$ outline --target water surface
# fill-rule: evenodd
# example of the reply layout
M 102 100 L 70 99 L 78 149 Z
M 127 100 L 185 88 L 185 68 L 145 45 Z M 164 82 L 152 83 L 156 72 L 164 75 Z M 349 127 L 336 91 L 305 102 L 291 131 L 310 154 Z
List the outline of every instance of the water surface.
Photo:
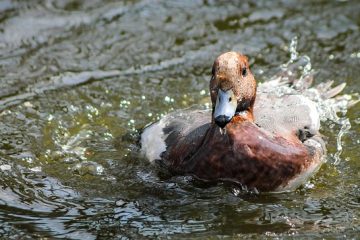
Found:
M 241 1 L 109 1 L 20 1 L 0 0 L 0 236 L 7 239 L 48 238 L 82 239 L 195 238 L 323 238 L 356 239 L 360 230 L 360 174 L 360 104 L 340 115 L 338 121 L 327 121 L 323 123 L 321 131 L 328 141 L 327 161 L 316 176 L 303 187 L 295 192 L 280 194 L 244 194 L 233 186 L 222 184 L 208 186 L 186 177 L 172 177 L 161 173 L 140 155 L 137 141 L 140 129 L 170 111 L 192 106 L 207 107 L 209 103 L 207 96 L 212 62 L 219 53 L 231 50 L 241 51 L 248 55 L 256 78 L 260 82 L 268 80 L 290 57 L 289 47 L 291 40 L 297 37 L 299 54 L 310 58 L 315 76 L 315 85 L 332 79 L 336 85 L 346 81 L 345 95 L 359 92 L 360 60 L 360 3 L 356 1 Z

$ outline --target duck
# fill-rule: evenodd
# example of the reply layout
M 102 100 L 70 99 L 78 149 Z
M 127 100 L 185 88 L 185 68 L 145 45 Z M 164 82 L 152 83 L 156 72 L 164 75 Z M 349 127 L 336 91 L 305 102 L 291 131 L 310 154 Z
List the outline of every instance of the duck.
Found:
M 300 90 L 294 87 L 296 82 L 290 75 L 281 77 L 264 84 L 259 88 L 250 69 L 248 58 L 243 54 L 231 51 L 219 55 L 213 63 L 209 89 L 212 108 L 208 110 L 192 109 L 179 110 L 166 115 L 158 121 L 145 127 L 141 135 L 141 151 L 150 162 L 159 164 L 167 169 L 172 175 L 189 175 L 198 179 L 209 182 L 230 181 L 243 187 L 261 192 L 276 192 L 293 191 L 306 182 L 316 173 L 324 161 L 326 153 L 325 141 L 319 131 L 320 127 L 320 114 L 316 103 L 307 96 L 303 95 Z M 344 89 L 345 83 L 331 89 L 329 83 L 326 88 L 327 98 L 332 98 Z M 312 79 L 305 79 L 304 88 L 308 88 Z M 288 90 L 281 94 L 277 90 L 284 87 Z

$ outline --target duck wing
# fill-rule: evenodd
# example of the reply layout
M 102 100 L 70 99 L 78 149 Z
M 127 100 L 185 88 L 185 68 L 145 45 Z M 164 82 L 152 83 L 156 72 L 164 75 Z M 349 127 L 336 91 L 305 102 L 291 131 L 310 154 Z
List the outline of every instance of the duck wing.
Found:
M 265 93 L 259 92 L 254 107 L 254 113 L 255 123 L 260 127 L 268 131 L 284 136 L 298 136 L 303 141 L 317 133 L 320 127 L 320 117 L 315 103 L 304 96 L 297 94 L 292 94 L 280 96 L 270 93 Z
M 152 161 L 170 156 L 179 156 L 181 161 L 181 156 L 185 157 L 190 155 L 198 149 L 201 144 L 204 137 L 211 124 L 211 112 L 207 110 L 196 110 L 188 109 L 178 111 L 168 114 L 159 121 L 145 128 L 141 136 L 142 151 L 150 161 Z M 164 156 L 165 153 L 168 156 Z

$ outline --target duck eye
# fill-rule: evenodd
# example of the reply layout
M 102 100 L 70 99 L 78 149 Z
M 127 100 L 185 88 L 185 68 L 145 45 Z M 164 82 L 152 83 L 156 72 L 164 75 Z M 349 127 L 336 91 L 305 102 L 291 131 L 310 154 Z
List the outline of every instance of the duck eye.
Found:
M 233 101 L 232 100 L 231 96 L 230 98 L 229 96 L 229 102 Z
M 244 78 L 247 74 L 247 70 L 248 69 L 244 68 L 242 70 L 242 75 Z

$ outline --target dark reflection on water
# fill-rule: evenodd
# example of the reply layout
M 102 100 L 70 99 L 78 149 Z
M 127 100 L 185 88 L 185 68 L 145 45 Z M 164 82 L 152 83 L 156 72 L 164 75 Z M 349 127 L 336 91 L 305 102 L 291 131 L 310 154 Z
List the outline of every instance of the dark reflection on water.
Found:
M 356 239 L 360 230 L 359 152 L 360 132 L 359 104 L 353 108 L 337 122 L 329 121 L 323 124 L 322 132 L 328 139 L 328 153 L 327 162 L 316 176 L 304 187 L 292 193 L 276 194 L 258 194 L 243 193 L 235 187 L 227 184 L 209 185 L 197 182 L 187 177 L 170 177 L 140 157 L 137 142 L 138 130 L 170 111 L 195 105 L 208 108 L 208 82 L 212 61 L 219 53 L 230 50 L 241 51 L 249 55 L 254 73 L 259 81 L 265 81 L 289 59 L 289 44 L 294 37 L 298 36 L 298 52 L 310 57 L 316 78 L 316 83 L 333 80 L 338 84 L 345 81 L 348 85 L 344 92 L 348 94 L 359 92 L 358 86 L 360 55 L 359 33 L 360 17 L 360 3 L 356 1 L 277 1 L 243 1 L 239 2 L 193 1 L 30 1 L 16 1 L 2 0 L 0 4 L 0 201 L 0 237 L 12 239 L 44 237 L 82 239 L 108 238 L 121 239 L 145 237 L 199 238 L 224 237 L 251 238 L 277 237 L 282 238 L 300 237 L 304 238 L 327 237 Z M 347 130 L 347 117 L 352 128 Z M 340 130 L 345 132 L 338 141 Z

